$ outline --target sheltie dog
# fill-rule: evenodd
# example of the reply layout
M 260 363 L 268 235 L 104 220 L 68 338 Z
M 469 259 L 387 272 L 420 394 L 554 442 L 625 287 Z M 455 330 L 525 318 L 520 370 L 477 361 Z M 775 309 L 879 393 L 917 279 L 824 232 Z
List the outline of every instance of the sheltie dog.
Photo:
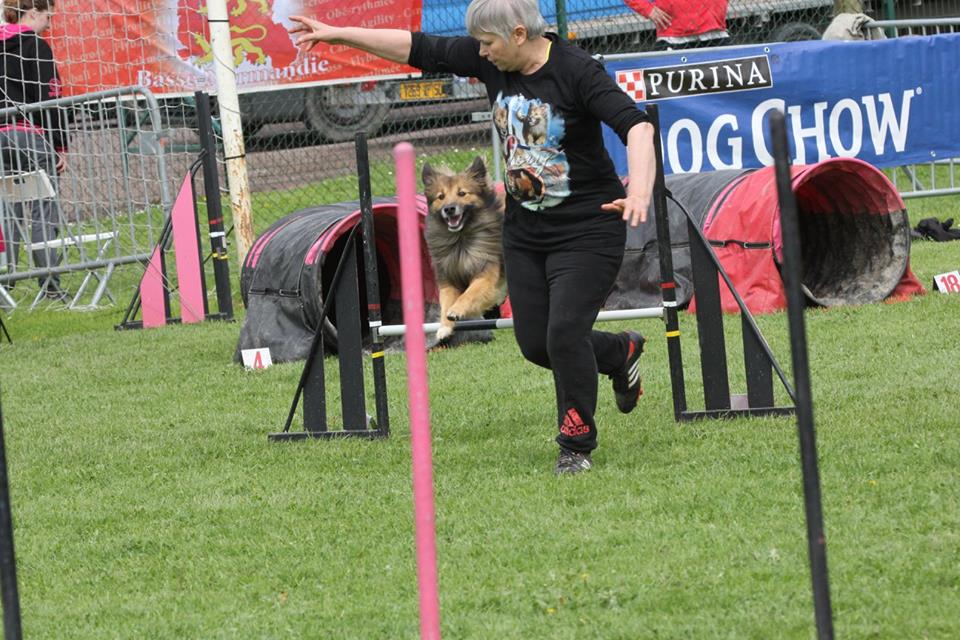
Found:
M 484 312 L 503 301 L 507 295 L 501 242 L 504 211 L 503 196 L 496 193 L 491 185 L 483 159 L 477 156 L 468 168 L 459 173 L 435 169 L 426 163 L 422 170 L 422 180 L 429 211 L 425 227 L 425 239 L 437 282 L 440 302 L 440 327 L 435 335 L 439 343 L 451 337 L 455 321 L 481 318 Z

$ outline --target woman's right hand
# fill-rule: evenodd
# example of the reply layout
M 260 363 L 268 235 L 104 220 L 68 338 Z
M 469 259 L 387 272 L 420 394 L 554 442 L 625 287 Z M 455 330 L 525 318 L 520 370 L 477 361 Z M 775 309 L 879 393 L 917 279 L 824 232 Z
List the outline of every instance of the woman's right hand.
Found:
M 333 41 L 335 36 L 336 28 L 314 19 L 308 18 L 304 16 L 291 16 L 290 19 L 295 24 L 288 29 L 288 32 L 297 36 L 294 44 L 304 52 L 312 50 L 315 45 L 322 42 L 328 43 Z
M 658 29 L 665 29 L 669 27 L 672 21 L 672 16 L 665 11 L 655 6 L 648 17 L 652 20 Z

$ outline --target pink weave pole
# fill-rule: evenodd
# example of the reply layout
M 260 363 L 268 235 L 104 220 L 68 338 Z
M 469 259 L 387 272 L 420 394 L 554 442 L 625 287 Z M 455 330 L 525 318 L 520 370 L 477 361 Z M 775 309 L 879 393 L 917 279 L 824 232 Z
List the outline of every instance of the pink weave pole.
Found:
M 426 356 L 425 333 L 420 329 L 424 321 L 423 283 L 421 269 L 420 230 L 419 217 L 416 207 L 415 155 L 413 146 L 408 143 L 400 143 L 394 147 L 398 217 L 403 316 L 406 327 L 405 346 L 407 361 L 409 409 L 411 428 L 412 464 L 417 569 L 420 605 L 420 636 L 422 640 L 440 640 L 440 630 L 432 460 Z

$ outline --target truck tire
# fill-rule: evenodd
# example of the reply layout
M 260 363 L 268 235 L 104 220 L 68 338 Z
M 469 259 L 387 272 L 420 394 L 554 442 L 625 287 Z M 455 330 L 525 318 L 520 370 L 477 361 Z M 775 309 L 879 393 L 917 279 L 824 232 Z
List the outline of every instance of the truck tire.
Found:
M 319 133 L 326 141 L 337 142 L 351 140 L 359 130 L 371 136 L 381 127 L 385 120 L 390 107 L 387 103 L 364 101 L 357 85 L 337 85 L 312 88 L 306 92 L 304 115 L 308 128 Z
M 771 42 L 790 42 L 808 40 L 816 40 L 821 39 L 821 32 L 815 27 L 807 23 L 801 22 L 791 22 L 780 26 L 771 33 Z

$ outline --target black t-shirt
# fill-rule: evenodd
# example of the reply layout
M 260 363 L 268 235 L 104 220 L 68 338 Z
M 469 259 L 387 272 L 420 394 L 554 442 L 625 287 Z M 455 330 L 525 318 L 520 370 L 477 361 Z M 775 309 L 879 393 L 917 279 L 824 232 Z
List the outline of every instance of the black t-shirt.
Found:
M 0 65 L 3 71 L 2 82 L 3 93 L 0 93 L 0 107 L 6 108 L 19 104 L 29 104 L 62 97 L 60 80 L 49 44 L 32 30 L 21 28 L 17 25 L 5 25 L 6 29 L 0 34 Z M 33 111 L 29 116 L 35 125 L 43 129 L 54 148 L 62 151 L 67 149 L 67 137 L 63 112 L 58 108 L 50 108 L 43 112 Z M 21 116 L 7 116 L 7 121 L 21 120 Z
M 601 122 L 605 123 L 625 141 L 630 128 L 649 119 L 607 74 L 601 63 L 582 50 L 549 33 L 552 44 L 547 62 L 532 75 L 501 71 L 479 55 L 479 42 L 471 37 L 439 37 L 414 32 L 409 64 L 419 69 L 477 78 L 485 84 L 503 155 L 507 206 L 504 228 L 504 246 L 551 251 L 576 247 L 594 250 L 607 249 L 622 253 L 625 241 L 625 224 L 619 215 L 601 210 L 601 205 L 624 196 L 624 189 L 603 144 Z

